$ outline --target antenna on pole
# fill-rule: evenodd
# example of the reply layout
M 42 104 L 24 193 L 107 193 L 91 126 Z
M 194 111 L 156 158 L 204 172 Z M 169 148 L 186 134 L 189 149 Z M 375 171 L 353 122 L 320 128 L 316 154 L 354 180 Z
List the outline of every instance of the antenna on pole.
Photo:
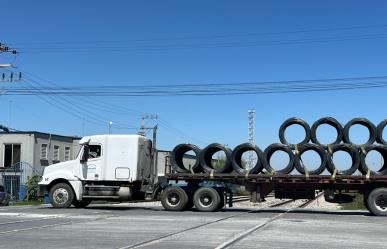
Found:
M 248 142 L 252 144 L 256 143 L 255 142 L 254 140 L 255 134 L 255 114 L 256 110 L 254 109 L 249 109 L 248 112 Z M 253 167 L 254 159 L 254 151 L 249 151 L 248 158 L 247 166 L 248 168 L 252 168 Z

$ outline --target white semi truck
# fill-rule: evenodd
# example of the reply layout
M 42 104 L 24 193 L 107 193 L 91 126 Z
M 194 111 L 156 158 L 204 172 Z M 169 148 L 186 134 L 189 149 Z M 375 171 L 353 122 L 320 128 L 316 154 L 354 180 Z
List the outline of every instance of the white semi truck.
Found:
M 154 172 L 150 172 L 154 167 L 152 158 L 153 154 L 151 141 L 144 137 L 137 135 L 97 135 L 82 138 L 80 141 L 81 148 L 76 159 L 51 165 L 45 168 L 40 184 L 40 195 L 48 194 L 50 202 L 54 207 L 63 208 L 69 207 L 72 204 L 77 207 L 85 207 L 93 200 L 101 199 L 106 200 L 128 201 L 137 198 L 144 199 L 147 191 L 150 190 L 153 195 L 153 189 L 145 189 L 153 186 L 150 181 Z
M 194 207 L 199 211 L 215 211 L 223 208 L 225 204 L 232 205 L 232 192 L 229 187 L 233 185 L 244 186 L 251 194 L 251 201 L 261 201 L 270 193 L 274 191 L 276 198 L 302 199 L 311 199 L 315 197 L 316 190 L 322 190 L 329 194 L 329 199 L 334 202 L 334 192 L 357 192 L 364 195 L 365 205 L 373 214 L 387 216 L 387 176 L 381 175 L 298 175 L 254 173 L 239 174 L 231 171 L 220 172 L 213 168 L 206 172 L 196 172 L 197 163 L 190 166 L 189 170 L 181 171 L 177 167 L 171 169 L 170 163 L 166 163 L 164 170 L 157 170 L 157 151 L 152 146 L 152 141 L 143 136 L 135 135 L 98 135 L 85 137 L 80 140 L 81 149 L 75 160 L 55 164 L 45 168 L 39 187 L 39 196 L 48 195 L 50 203 L 56 208 L 66 208 L 72 205 L 79 208 L 88 206 L 92 200 L 105 200 L 121 202 L 132 201 L 145 201 L 160 200 L 165 210 L 180 211 Z M 222 150 L 230 154 L 230 149 L 226 149 L 218 144 L 209 145 L 203 151 L 192 145 L 184 144 L 179 155 L 172 156 L 172 162 L 181 164 L 183 160 L 182 155 L 190 150 L 194 151 L 202 160 L 206 154 L 206 161 L 198 160 L 202 166 L 211 167 L 212 154 Z

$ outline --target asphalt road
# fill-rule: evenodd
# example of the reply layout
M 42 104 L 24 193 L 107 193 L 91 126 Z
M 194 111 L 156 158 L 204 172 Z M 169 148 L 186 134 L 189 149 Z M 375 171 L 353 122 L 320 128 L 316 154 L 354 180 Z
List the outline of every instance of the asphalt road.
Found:
M 168 212 L 157 206 L 150 206 L 146 204 L 100 204 L 92 205 L 86 209 L 54 209 L 48 206 L 0 207 L 0 248 L 149 248 L 225 248 L 374 248 L 386 248 L 387 244 L 386 228 L 387 224 L 387 218 L 370 216 L 366 211 L 333 211 L 310 209 L 300 209 L 292 210 L 280 208 L 270 209 L 246 209 L 228 208 L 221 212 L 211 213 L 202 213 L 193 211 L 177 212 Z

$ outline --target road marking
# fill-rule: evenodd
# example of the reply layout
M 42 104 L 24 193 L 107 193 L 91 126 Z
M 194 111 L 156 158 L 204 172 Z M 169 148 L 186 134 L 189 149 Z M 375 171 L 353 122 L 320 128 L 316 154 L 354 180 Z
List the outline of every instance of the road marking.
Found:
M 99 217 L 95 218 L 95 216 L 77 215 L 63 215 L 59 216 L 52 216 L 40 219 L 35 219 L 31 221 L 39 221 L 49 219 L 67 218 L 71 219 L 84 218 L 89 218 L 89 220 L 85 220 L 79 221 L 80 220 L 74 221 L 69 221 L 60 223 L 50 224 L 46 225 L 29 227 L 4 231 L 0 231 L 0 235 L 2 234 L 6 234 L 16 232 L 26 231 L 36 229 L 41 229 L 58 226 L 63 225 L 68 225 L 82 223 L 88 223 L 90 222 L 102 220 L 114 217 L 117 217 L 117 215 L 104 215 L 103 217 Z M 106 212 L 99 212 L 102 213 L 108 213 Z M 29 222 L 29 220 L 28 220 L 24 222 Z M 18 222 L 20 223 L 24 223 L 20 221 Z
M 62 225 L 74 224 L 73 223 L 75 222 L 62 222 L 64 223 L 59 223 L 47 225 L 31 227 L 18 229 L 11 230 L 0 232 L 0 234 L 4 234 L 16 232 L 25 231 L 36 229 L 39 229 L 51 227 Z

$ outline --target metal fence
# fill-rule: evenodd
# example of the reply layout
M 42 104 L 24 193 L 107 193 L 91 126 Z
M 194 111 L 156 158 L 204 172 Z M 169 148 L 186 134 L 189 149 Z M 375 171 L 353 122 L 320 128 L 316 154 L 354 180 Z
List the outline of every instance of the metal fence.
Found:
M 5 190 L 10 196 L 12 201 L 22 201 L 25 199 L 27 192 L 27 183 L 30 177 L 37 176 L 42 176 L 42 170 L 34 167 L 28 163 L 24 162 L 20 162 L 10 167 L 5 169 L 0 172 L 0 184 L 4 186 Z

